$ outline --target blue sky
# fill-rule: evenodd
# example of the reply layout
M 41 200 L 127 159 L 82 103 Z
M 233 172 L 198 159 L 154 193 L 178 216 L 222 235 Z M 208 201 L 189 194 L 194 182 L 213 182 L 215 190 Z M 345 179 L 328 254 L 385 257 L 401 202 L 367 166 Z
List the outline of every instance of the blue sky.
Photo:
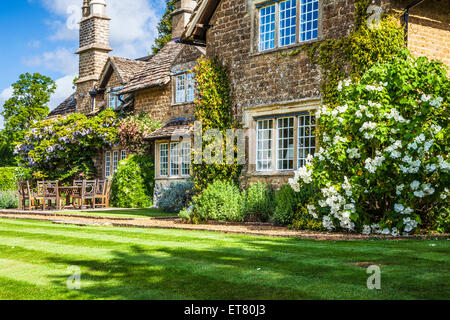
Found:
M 57 92 L 53 95 L 49 104 L 51 109 L 55 107 L 72 93 L 72 80 L 77 75 L 78 65 L 78 59 L 74 53 L 78 47 L 78 27 L 76 23 L 81 15 L 81 7 L 83 0 L 15 0 L 13 1 L 2 1 L 2 8 L 0 12 L 0 27 L 3 32 L 0 39 L 0 108 L 11 93 L 10 85 L 16 81 L 21 73 L 28 72 L 37 72 L 51 77 L 57 84 Z M 147 55 L 150 51 L 154 39 L 157 34 L 156 26 L 165 9 L 165 0 L 106 0 L 108 16 L 112 19 L 110 40 L 113 50 L 110 55 L 132 58 L 136 58 Z M 0 128 L 3 120 L 0 116 Z

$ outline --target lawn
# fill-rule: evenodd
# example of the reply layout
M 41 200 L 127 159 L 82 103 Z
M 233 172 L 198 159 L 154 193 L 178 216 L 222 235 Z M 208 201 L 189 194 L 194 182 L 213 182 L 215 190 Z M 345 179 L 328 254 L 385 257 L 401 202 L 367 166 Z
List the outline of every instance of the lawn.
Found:
M 99 227 L 79 227 L 24 220 L 12 220 L 0 219 L 0 299 L 450 299 L 450 240 L 358 241 L 331 242 L 257 237 L 193 231 Z M 381 290 L 368 290 L 366 286 L 366 265 L 377 264 L 381 267 Z M 81 270 L 81 290 L 68 290 L 66 283 L 70 266 L 78 266 Z
M 146 209 L 131 209 L 109 210 L 94 210 L 72 211 L 66 211 L 54 212 L 57 214 L 75 215 L 92 216 L 114 217 L 123 218 L 147 218 L 152 217 L 156 218 L 167 217 L 176 217 L 179 215 L 176 213 L 168 213 L 163 211 L 159 209 L 151 208 Z

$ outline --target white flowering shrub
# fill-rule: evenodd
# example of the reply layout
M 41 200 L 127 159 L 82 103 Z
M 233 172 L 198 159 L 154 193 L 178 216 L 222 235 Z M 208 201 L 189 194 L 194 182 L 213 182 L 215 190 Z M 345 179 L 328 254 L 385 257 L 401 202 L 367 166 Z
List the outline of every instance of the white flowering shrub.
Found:
M 437 62 L 431 62 L 425 58 L 409 58 L 375 66 L 363 75 L 359 82 L 344 81 L 339 84 L 339 107 L 323 106 L 317 113 L 320 141 L 320 148 L 308 165 L 298 170 L 290 183 L 296 190 L 306 184 L 313 185 L 316 191 L 306 204 L 309 214 L 322 222 L 323 226 L 329 230 L 354 231 L 366 234 L 410 234 L 430 216 L 430 212 L 448 206 L 450 162 L 448 157 L 449 117 L 448 103 L 449 95 L 449 79 L 443 66 Z

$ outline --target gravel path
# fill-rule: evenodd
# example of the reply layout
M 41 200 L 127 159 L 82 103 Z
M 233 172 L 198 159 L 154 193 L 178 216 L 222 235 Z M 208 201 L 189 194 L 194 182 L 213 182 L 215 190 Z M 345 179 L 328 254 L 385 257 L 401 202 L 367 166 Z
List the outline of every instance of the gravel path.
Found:
M 276 237 L 286 237 L 321 240 L 344 240 L 385 239 L 404 239 L 419 238 L 423 239 L 450 238 L 450 234 L 438 235 L 419 235 L 404 237 L 398 237 L 380 236 L 372 237 L 355 234 L 333 233 L 294 230 L 284 227 L 279 227 L 269 224 L 247 223 L 223 223 L 211 222 L 207 224 L 192 225 L 183 223 L 181 219 L 175 218 L 124 218 L 98 217 L 73 215 L 55 214 L 51 212 L 23 212 L 16 210 L 5 210 L 0 212 L 0 218 L 11 219 L 25 219 L 41 221 L 47 221 L 59 224 L 64 224 L 84 226 L 100 226 L 123 227 L 154 228 L 191 230 L 202 231 L 212 231 L 224 233 L 245 234 L 250 235 Z

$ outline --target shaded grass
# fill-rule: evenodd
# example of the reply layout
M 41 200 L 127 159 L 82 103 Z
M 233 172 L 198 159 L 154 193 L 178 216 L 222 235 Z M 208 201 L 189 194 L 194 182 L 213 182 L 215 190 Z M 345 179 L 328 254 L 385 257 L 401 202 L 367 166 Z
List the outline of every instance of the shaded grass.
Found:
M 450 299 L 450 240 L 356 241 L 320 241 L 271 238 L 179 230 L 63 226 L 44 222 L 19 220 L 0 220 L 0 299 Z M 373 264 L 381 266 L 382 273 L 381 290 L 368 290 L 366 286 L 367 276 L 366 267 Z M 70 266 L 81 267 L 81 290 L 68 290 L 66 284 Z
M 93 216 L 114 217 L 125 218 L 145 218 L 152 217 L 156 218 L 167 217 L 176 217 L 179 215 L 176 213 L 168 213 L 163 211 L 159 209 L 151 208 L 146 209 L 131 209 L 109 210 L 97 210 L 69 211 L 63 211 L 55 212 L 55 214 L 65 214 L 74 215 Z

